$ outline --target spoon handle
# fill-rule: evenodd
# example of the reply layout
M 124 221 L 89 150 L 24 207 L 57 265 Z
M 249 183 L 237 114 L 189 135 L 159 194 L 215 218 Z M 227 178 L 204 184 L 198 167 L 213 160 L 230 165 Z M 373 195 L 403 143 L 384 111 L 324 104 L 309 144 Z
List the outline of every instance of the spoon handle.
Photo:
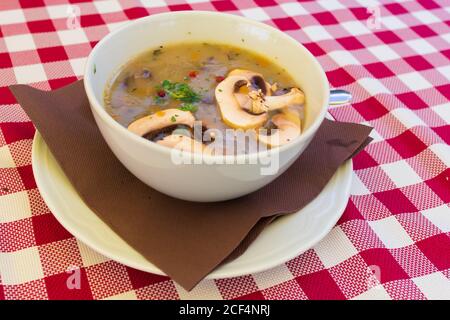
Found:
M 345 90 L 339 89 L 334 89 L 330 90 L 329 104 L 332 105 L 337 105 L 346 104 L 350 102 L 352 98 L 352 94 L 349 92 Z

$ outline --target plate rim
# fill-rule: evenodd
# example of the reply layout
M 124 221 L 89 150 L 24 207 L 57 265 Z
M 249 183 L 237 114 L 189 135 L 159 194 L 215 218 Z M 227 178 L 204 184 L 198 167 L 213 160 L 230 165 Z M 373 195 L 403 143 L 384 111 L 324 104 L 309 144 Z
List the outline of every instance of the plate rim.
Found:
M 52 197 L 48 188 L 43 187 L 44 183 L 42 179 L 42 175 L 37 168 L 41 167 L 38 163 L 38 152 L 39 148 L 46 148 L 51 153 L 40 133 L 36 130 L 32 143 L 32 169 L 35 179 L 37 187 L 45 203 L 48 207 L 53 215 L 57 220 L 71 235 L 96 252 L 112 260 L 141 271 L 163 276 L 168 276 L 150 261 L 144 258 L 147 263 L 147 267 L 143 266 L 140 262 L 124 257 L 118 257 L 108 250 L 86 238 L 77 228 L 73 228 L 58 212 L 58 208 L 51 199 Z M 352 160 L 350 159 L 340 166 L 338 170 L 343 170 L 343 178 L 339 181 L 346 182 L 342 189 L 345 196 L 345 201 L 341 201 L 335 209 L 334 219 L 329 219 L 326 225 L 319 234 L 308 241 L 307 244 L 296 250 L 292 250 L 292 254 L 285 254 L 281 258 L 268 261 L 263 265 L 257 265 L 252 268 L 248 266 L 242 270 L 223 270 L 219 267 L 208 274 L 204 279 L 221 279 L 235 277 L 262 272 L 273 268 L 283 264 L 312 248 L 324 238 L 334 227 L 342 215 L 347 205 L 350 195 L 353 171 L 353 167 Z M 112 230 L 107 224 L 104 225 L 108 228 L 126 243 L 123 239 Z M 292 214 L 299 214 L 304 209 L 302 209 Z M 92 213 L 98 218 L 94 212 Z M 80 201 L 84 202 L 81 198 Z

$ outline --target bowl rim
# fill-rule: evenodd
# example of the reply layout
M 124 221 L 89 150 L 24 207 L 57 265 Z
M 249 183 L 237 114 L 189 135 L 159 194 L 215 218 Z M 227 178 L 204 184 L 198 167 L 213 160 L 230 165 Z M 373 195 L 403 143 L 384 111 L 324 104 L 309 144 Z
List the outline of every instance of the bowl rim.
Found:
M 301 50 L 309 57 L 315 68 L 319 71 L 318 74 L 324 86 L 322 93 L 325 99 L 323 104 L 319 113 L 310 126 L 304 131 L 294 140 L 287 144 L 281 146 L 247 154 L 221 155 L 213 155 L 177 150 L 183 154 L 183 158 L 190 157 L 194 162 L 198 159 L 202 165 L 204 159 L 208 159 L 205 163 L 210 163 L 214 164 L 221 163 L 229 164 L 242 163 L 252 163 L 260 157 L 269 157 L 289 149 L 293 149 L 309 139 L 317 130 L 323 121 L 328 110 L 329 92 L 329 83 L 324 70 L 312 53 L 308 50 L 299 42 L 287 34 L 269 25 L 240 16 L 227 13 L 195 10 L 187 11 L 167 12 L 154 14 L 130 21 L 112 31 L 100 40 L 90 53 L 85 64 L 83 83 L 92 111 L 96 112 L 103 122 L 122 133 L 122 135 L 134 141 L 139 144 L 144 148 L 149 148 L 166 155 L 170 155 L 174 148 L 172 148 L 153 143 L 131 132 L 126 128 L 117 122 L 105 109 L 102 102 L 97 99 L 91 84 L 93 75 L 90 71 L 93 70 L 95 63 L 94 58 L 96 54 L 108 41 L 112 41 L 117 34 L 125 31 L 134 25 L 146 22 L 149 20 L 156 20 L 168 17 L 187 16 L 197 17 L 214 16 L 219 19 L 233 19 L 263 29 L 292 44 L 299 50 Z M 214 161 L 218 159 L 222 160 L 219 163 Z M 115 66 L 119 68 L 122 66 Z

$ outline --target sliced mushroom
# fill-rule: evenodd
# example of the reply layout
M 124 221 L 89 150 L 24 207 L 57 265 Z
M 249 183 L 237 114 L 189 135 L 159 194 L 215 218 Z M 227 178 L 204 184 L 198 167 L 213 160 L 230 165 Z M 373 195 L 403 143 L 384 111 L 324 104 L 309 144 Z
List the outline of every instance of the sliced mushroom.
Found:
M 247 78 L 241 75 L 232 75 L 223 80 L 215 89 L 215 96 L 220 109 L 223 120 L 229 127 L 247 129 L 260 127 L 267 119 L 267 114 L 255 115 L 249 113 L 243 109 L 235 95 L 235 90 L 236 84 L 240 84 L 243 81 L 248 82 Z
M 301 134 L 300 124 L 292 121 L 284 114 L 279 113 L 273 116 L 271 120 L 273 124 L 276 128 L 274 133 L 267 135 L 258 132 L 258 140 L 271 147 L 277 147 L 288 143 L 293 140 Z
M 207 146 L 200 142 L 184 135 L 176 134 L 171 135 L 167 136 L 163 139 L 156 142 L 157 144 L 183 151 L 191 152 L 192 153 L 196 153 L 211 154 L 211 148 L 208 148 Z
M 193 115 L 188 111 L 184 111 L 177 109 L 168 109 L 159 111 L 154 114 L 141 118 L 133 122 L 128 126 L 128 130 L 133 132 L 140 136 L 143 136 L 151 132 L 157 131 L 167 127 L 182 124 L 193 127 L 195 119 Z
M 304 95 L 302 91 L 297 88 L 293 88 L 287 93 L 282 95 L 276 96 L 267 96 L 263 95 L 261 91 L 250 91 L 248 95 L 252 101 L 251 105 L 247 103 L 248 104 L 244 105 L 251 108 L 247 110 L 254 114 L 258 114 L 283 108 L 291 105 L 304 103 Z
M 261 90 L 264 95 L 271 95 L 272 90 L 271 89 L 272 86 L 267 82 L 263 78 L 262 74 L 254 72 L 249 70 L 239 69 L 235 69 L 231 71 L 230 71 L 228 75 L 229 76 L 241 76 L 245 77 L 248 82 L 250 86 L 254 90 L 262 89 Z

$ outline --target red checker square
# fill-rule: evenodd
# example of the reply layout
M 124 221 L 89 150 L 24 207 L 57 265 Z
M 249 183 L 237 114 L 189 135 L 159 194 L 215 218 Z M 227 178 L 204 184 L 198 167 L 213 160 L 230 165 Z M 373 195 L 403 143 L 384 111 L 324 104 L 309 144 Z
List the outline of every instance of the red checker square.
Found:
M 0 53 L 0 68 L 11 68 L 12 66 L 12 62 L 10 56 L 7 52 L 3 53 Z
M 417 212 L 418 210 L 410 200 L 398 189 L 392 189 L 394 190 L 383 191 L 372 194 L 381 202 L 394 214 Z
M 0 168 L 0 196 L 6 194 L 8 194 L 25 190 L 22 181 L 18 172 L 17 168 L 11 167 L 13 168 Z
M 41 60 L 43 63 L 48 62 L 59 61 L 68 59 L 68 57 L 65 51 L 64 47 L 58 46 L 59 47 L 54 47 L 42 48 L 37 50 Z
M 3 287 L 4 291 L 5 299 L 12 300 L 48 300 L 48 296 L 44 279 L 40 279 L 36 280 L 23 283 L 12 285 L 4 285 Z
M 322 262 L 319 257 L 313 249 L 310 249 L 305 252 L 297 257 L 287 262 L 286 261 L 286 265 L 293 276 L 296 277 L 320 271 L 324 269 L 324 266 Z
M 44 278 L 47 289 L 49 300 L 92 300 L 93 298 L 87 277 L 86 272 L 84 268 L 80 268 L 66 273 L 66 272 Z
M 431 237 L 427 239 L 420 241 L 416 244 L 422 252 L 440 271 L 445 270 L 450 268 L 450 239 L 449 235 L 443 233 Z
M 69 0 L 70 3 L 79 3 L 88 2 L 92 2 L 92 0 Z
M 19 0 L 20 6 L 23 9 L 28 8 L 41 7 L 45 6 L 44 0 Z
M 246 295 L 235 298 L 232 300 L 265 300 L 265 298 L 261 291 L 257 291 Z
M 357 7 L 353 8 L 350 8 L 350 10 L 353 14 L 358 20 L 367 20 L 370 16 L 371 15 L 368 11 L 366 7 Z
M 359 49 L 364 48 L 364 46 L 356 37 L 350 36 L 348 37 L 338 38 L 337 40 L 345 49 L 350 50 L 355 50 Z
M 327 270 L 323 270 L 321 271 L 301 276 L 296 278 L 296 280 L 309 299 L 316 300 L 344 300 L 345 296 L 335 282 Z
M 286 17 L 284 18 L 280 18 L 274 19 L 272 20 L 279 29 L 283 31 L 292 30 L 296 30 L 300 28 L 300 27 L 294 19 L 290 17 Z
M 437 86 L 436 88 L 441 94 L 447 98 L 447 100 L 450 100 L 450 84 L 445 85 Z
M 383 78 L 390 77 L 395 75 L 385 64 L 380 62 L 375 62 L 377 63 L 373 63 L 365 65 L 364 66 L 374 77 L 379 78 Z
M 450 169 L 447 169 L 432 179 L 428 180 L 425 182 L 442 200 L 446 203 L 450 203 Z
M 363 150 L 359 153 L 352 159 L 353 161 L 354 170 L 364 169 L 372 167 L 378 166 L 377 162 L 367 151 Z
M 35 246 L 36 244 L 31 218 L 27 218 L 19 220 L 6 223 L 0 223 L 0 252 L 11 252 L 16 251 Z
M 367 264 L 369 266 L 375 266 L 379 268 L 380 272 L 378 280 L 382 283 L 384 283 L 395 280 L 404 279 L 408 279 L 409 277 L 405 271 L 395 259 L 389 251 L 388 249 L 380 248 L 375 248 L 366 250 L 360 253 L 361 256 Z
M 340 219 L 339 218 L 338 225 L 339 225 L 351 220 L 360 219 L 364 219 L 360 212 L 356 207 L 352 200 L 350 199 L 344 212 Z
M 69 77 L 57 79 L 53 79 L 48 81 L 51 89 L 54 90 L 70 84 L 76 81 L 77 81 L 77 77 L 73 76 L 75 77 Z
M 42 215 L 34 216 L 32 217 L 34 229 L 36 240 L 37 245 L 41 245 L 70 238 L 73 236 L 65 229 L 62 226 L 55 218 L 52 214 L 44 214 Z
M 123 293 L 133 289 L 125 267 L 117 262 L 113 261 L 109 261 L 102 263 L 87 267 L 86 270 L 92 293 L 95 299 L 101 299 Z
M 80 18 L 80 23 L 82 27 L 86 27 L 105 24 L 104 20 L 103 19 L 100 14 L 93 14 L 89 15 L 82 15 Z
M 444 125 L 446 126 L 435 127 L 431 129 L 437 134 L 448 144 L 450 144 L 450 125 Z
M 236 277 L 232 278 L 214 280 L 217 286 L 221 295 L 222 295 L 224 299 L 233 299 L 238 297 L 242 297 L 255 292 L 259 290 L 254 279 L 250 274 L 245 276 Z
M 450 60 L 450 49 L 446 50 L 441 51 L 442 54 Z
M 314 43 L 310 42 L 312 43 L 305 43 L 304 46 L 315 56 L 320 56 L 326 53 L 318 44 Z
M 420 26 L 415 26 L 411 27 L 412 30 L 416 32 L 419 36 L 424 37 L 429 37 L 436 36 L 437 34 L 436 32 L 429 27 L 425 25 L 418 25 Z
M 420 109 L 427 108 L 428 106 L 416 93 L 412 92 L 401 93 L 395 96 L 410 109 Z
M 42 245 L 38 247 L 40 260 L 42 265 L 43 271 L 45 276 L 48 276 L 65 272 L 72 270 L 74 268 L 81 268 L 83 264 L 82 258 L 78 246 L 77 241 L 74 237 L 69 239 L 55 242 Z
M 437 9 L 441 7 L 438 4 L 432 0 L 418 0 L 418 1 L 425 9 L 429 9 L 429 10 L 433 9 Z
M 266 300 L 307 300 L 307 297 L 298 284 L 295 279 L 293 279 L 273 286 L 266 289 L 262 290 L 264 296 Z
M 257 6 L 262 7 L 273 6 L 277 5 L 276 1 L 272 0 L 253 0 Z
M 35 129 L 32 122 L 6 122 L 4 123 L 0 123 L 0 128 L 3 132 L 4 137 L 6 144 L 10 144 L 14 142 L 26 139 L 31 139 L 34 137 Z
M 408 11 L 401 5 L 397 3 L 389 3 L 391 4 L 386 4 L 385 7 L 387 9 L 393 14 L 401 14 L 408 13 Z
M 33 189 L 37 187 L 34 177 L 31 165 L 29 165 L 25 166 L 17 167 L 17 169 L 24 185 L 27 190 L 29 190 Z
M 2 284 L 0 284 L 0 300 L 5 300 L 4 288 Z
M 8 87 L 0 87 L 0 104 L 13 104 L 16 102 L 15 98 L 12 94 Z
M 213 6 L 219 11 L 231 11 L 238 10 L 238 9 L 232 1 L 222 0 L 224 1 L 212 1 Z
M 53 32 L 56 30 L 51 20 L 39 20 L 35 21 L 31 21 L 27 22 L 28 27 L 31 32 L 32 33 L 36 33 Z
M 372 120 L 377 119 L 383 116 L 389 112 L 389 110 L 379 101 L 374 97 L 362 101 L 358 103 L 354 103 L 353 106 L 364 118 L 366 120 Z
M 339 68 L 333 71 L 330 71 L 326 73 L 329 80 L 332 84 L 332 85 L 337 87 L 347 85 L 354 82 L 355 80 L 346 70 L 342 68 Z
M 376 32 L 375 35 L 381 40 L 385 43 L 388 44 L 399 42 L 402 42 L 402 39 L 397 36 L 394 32 L 390 31 L 383 31 L 379 32 Z
M 412 67 L 416 70 L 419 71 L 430 69 L 434 68 L 435 67 L 426 60 L 426 59 L 421 56 L 410 56 L 412 57 L 407 57 L 403 59 Z
M 145 272 L 138 270 L 132 268 L 126 267 L 133 289 L 137 289 L 145 287 L 153 284 L 170 280 L 170 278 L 168 277 L 154 274 Z
M 136 8 L 131 8 L 124 10 L 124 12 L 129 19 L 135 19 L 143 17 L 148 15 L 149 14 L 147 10 L 145 8 L 141 7 L 134 7 Z
M 337 24 L 338 22 L 334 15 L 329 12 L 319 12 L 312 15 L 318 20 L 318 22 L 322 25 L 330 25 Z
M 97 44 L 99 41 L 91 41 L 90 44 L 91 48 L 94 48 Z
M 168 6 L 171 11 L 179 11 L 192 10 L 192 7 L 188 4 L 181 4 L 177 5 L 170 5 Z
M 416 135 L 409 130 L 406 130 L 405 132 L 393 138 L 385 140 L 404 158 L 407 158 L 415 156 L 427 148 L 427 147 L 423 141 L 419 139 Z

